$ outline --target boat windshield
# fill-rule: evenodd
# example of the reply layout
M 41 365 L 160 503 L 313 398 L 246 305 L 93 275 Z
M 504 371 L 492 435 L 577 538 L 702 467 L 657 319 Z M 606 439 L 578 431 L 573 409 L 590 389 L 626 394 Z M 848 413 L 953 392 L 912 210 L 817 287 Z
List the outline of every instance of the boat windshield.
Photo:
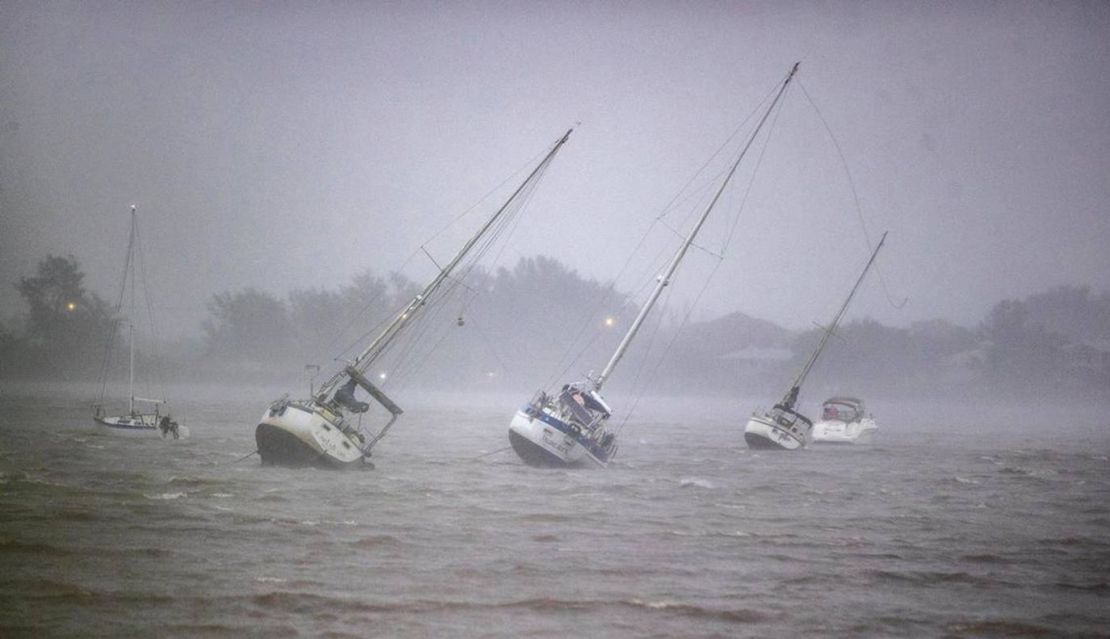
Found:
M 578 388 L 570 386 L 563 388 L 559 396 L 559 403 L 564 413 L 583 426 L 590 426 L 600 418 L 608 416 L 608 412 L 593 399 L 590 394 Z
M 862 403 L 842 400 L 829 400 L 824 403 L 822 413 L 822 418 L 826 420 L 837 420 L 847 422 L 851 422 L 859 420 L 863 414 L 863 408 Z
M 781 404 L 776 404 L 773 408 L 770 414 L 771 418 L 780 426 L 784 428 L 791 429 L 800 421 L 807 430 L 812 427 L 812 423 L 810 419 L 788 407 Z

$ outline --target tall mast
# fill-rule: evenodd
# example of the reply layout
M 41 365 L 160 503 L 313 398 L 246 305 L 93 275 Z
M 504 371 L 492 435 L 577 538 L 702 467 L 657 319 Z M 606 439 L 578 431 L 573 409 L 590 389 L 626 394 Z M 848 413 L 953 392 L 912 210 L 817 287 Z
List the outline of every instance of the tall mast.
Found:
M 350 365 L 360 373 L 364 373 L 374 359 L 399 333 L 414 317 L 430 297 L 449 277 L 452 271 L 517 198 L 551 162 L 558 151 L 567 140 L 573 129 L 569 129 L 554 145 L 553 147 L 504 203 L 464 245 L 455 256 L 429 283 L 390 323 L 360 354 Z M 326 397 L 332 390 L 348 374 L 344 371 L 339 371 L 329 381 L 320 387 L 317 397 Z
M 885 231 L 862 272 L 857 279 L 849 294 L 830 324 L 824 331 L 818 345 L 801 371 L 781 404 L 792 409 L 797 399 L 799 389 L 825 347 L 830 337 L 835 331 L 850 303 L 875 260 L 879 251 L 882 247 L 887 234 Z
M 624 355 L 631 342 L 664 289 L 712 210 L 721 196 L 759 132 L 779 101 L 797 70 L 800 63 L 795 63 L 766 111 L 753 131 L 713 198 L 704 211 L 700 218 L 671 261 L 631 326 L 602 372 L 594 381 L 594 389 L 600 389 Z
M 131 295 L 128 321 L 129 331 L 129 415 L 134 415 L 134 328 L 135 306 L 135 284 L 134 261 L 133 263 L 136 217 L 136 207 L 132 204 L 131 211 L 131 229 L 130 229 L 128 262 L 131 267 L 130 278 L 131 276 L 130 289 Z

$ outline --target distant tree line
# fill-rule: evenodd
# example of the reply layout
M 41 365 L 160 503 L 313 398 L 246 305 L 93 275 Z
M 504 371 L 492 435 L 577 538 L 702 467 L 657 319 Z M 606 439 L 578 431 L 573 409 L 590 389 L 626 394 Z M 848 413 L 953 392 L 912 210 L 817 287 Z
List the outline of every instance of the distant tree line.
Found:
M 0 326 L 0 378 L 32 377 L 47 376 L 57 379 L 76 380 L 94 375 L 104 349 L 119 328 L 108 302 L 83 287 L 84 274 L 75 258 L 49 255 L 38 264 L 35 274 L 22 277 L 14 284 L 28 308 L 16 327 Z
M 590 339 L 608 345 L 607 339 L 596 339 L 606 316 L 629 311 L 624 296 L 595 281 L 586 280 L 554 259 L 539 257 L 522 259 L 512 268 L 502 268 L 493 273 L 475 269 L 438 308 L 420 310 L 428 317 L 410 330 L 412 340 L 403 343 L 390 365 L 420 370 L 419 383 L 448 386 L 457 383 L 489 386 L 511 376 L 540 380 L 577 344 Z M 306 363 L 336 368 L 337 362 L 352 359 L 391 318 L 420 292 L 420 286 L 398 273 L 382 277 L 369 271 L 356 276 L 350 284 L 336 289 L 295 289 L 284 299 L 253 289 L 214 294 L 208 305 L 209 317 L 204 323 L 203 366 L 220 367 L 226 373 L 300 370 Z
M 1067 286 L 996 304 L 976 327 L 962 327 L 943 320 L 920 321 L 906 328 L 888 327 L 872 320 L 851 321 L 840 328 L 807 383 L 807 394 L 913 395 L 1058 394 L 1105 397 L 1110 389 L 1110 294 L 1095 294 L 1085 287 Z M 534 257 L 494 272 L 474 271 L 439 308 L 427 310 L 428 323 L 412 330 L 412 341 L 399 347 L 388 373 L 406 371 L 412 383 L 445 388 L 536 388 L 575 379 L 602 366 L 637 310 L 630 297 L 606 284 L 589 280 L 551 258 Z M 307 363 L 329 372 L 351 358 L 385 322 L 419 292 L 419 285 L 399 274 L 379 275 L 366 271 L 336 289 L 295 289 L 283 298 L 252 288 L 216 293 L 209 300 L 200 338 L 167 350 L 177 379 L 224 379 L 248 382 L 301 377 Z M 784 392 L 820 337 L 820 328 L 798 333 L 739 313 L 680 327 L 659 314 L 630 352 L 613 384 L 656 392 L 764 395 Z M 36 272 L 13 283 L 26 303 L 26 313 L 0 327 L 0 378 L 82 379 L 94 375 L 120 323 L 106 302 L 83 286 L 84 275 L 74 257 L 50 256 L 39 263 Z

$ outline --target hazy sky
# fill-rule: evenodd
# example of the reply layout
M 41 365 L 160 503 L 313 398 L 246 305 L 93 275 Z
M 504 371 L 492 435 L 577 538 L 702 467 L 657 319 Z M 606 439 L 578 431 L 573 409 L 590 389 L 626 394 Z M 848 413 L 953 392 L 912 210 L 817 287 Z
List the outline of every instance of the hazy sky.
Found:
M 851 313 L 899 325 L 937 316 L 972 325 L 997 301 L 1068 283 L 1110 289 L 1110 3 L 986 2 L 921 3 L 570 2 L 378 3 L 55 3 L 6 1 L 0 12 L 0 318 L 21 309 L 12 283 L 48 253 L 75 255 L 86 268 L 90 287 L 111 299 L 122 263 L 129 204 L 138 204 L 155 303 L 176 332 L 196 331 L 210 293 L 253 286 L 282 295 L 292 288 L 339 285 L 366 268 L 393 270 L 435 230 L 539 153 L 569 126 L 582 122 L 542 183 L 501 264 L 509 265 L 521 255 L 548 254 L 595 279 L 611 279 L 653 217 L 796 61 L 802 61 L 800 80 L 841 143 L 872 236 L 891 231 L 879 265 L 892 295 L 910 302 L 897 311 L 871 280 Z M 794 328 L 829 319 L 868 254 L 840 161 L 803 92 L 792 91 L 723 265 L 696 314 L 703 319 L 738 309 Z M 692 255 L 686 295 L 708 257 Z

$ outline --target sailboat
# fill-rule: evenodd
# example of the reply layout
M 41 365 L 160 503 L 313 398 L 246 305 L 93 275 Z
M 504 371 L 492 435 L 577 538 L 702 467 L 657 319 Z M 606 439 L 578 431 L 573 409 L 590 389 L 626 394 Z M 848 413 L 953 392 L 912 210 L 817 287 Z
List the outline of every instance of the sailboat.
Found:
M 374 467 L 369 461 L 373 448 L 386 434 L 404 410 L 368 378 L 366 370 L 395 344 L 407 327 L 430 307 L 444 299 L 436 296 L 452 278 L 452 273 L 468 254 L 499 221 L 508 220 L 513 210 L 519 210 L 573 130 L 568 130 L 552 147 L 518 187 L 417 295 L 388 322 L 383 329 L 355 359 L 336 373 L 306 400 L 295 400 L 284 397 L 273 402 L 262 416 L 255 430 L 255 438 L 263 465 L 306 466 L 329 468 Z M 369 403 L 357 400 L 356 393 L 360 388 L 389 413 L 389 418 L 376 434 L 363 433 L 356 418 L 370 409 Z
M 118 321 L 125 321 L 127 326 L 129 362 L 128 367 L 128 412 L 121 415 L 110 415 L 105 410 L 108 378 L 111 372 L 111 358 L 116 332 L 114 328 L 107 344 L 98 397 L 94 405 L 94 421 L 113 430 L 136 432 L 160 432 L 163 438 L 179 439 L 182 435 L 182 427 L 173 419 L 168 411 L 162 413 L 162 408 L 166 403 L 165 399 L 137 397 L 135 393 L 135 369 L 136 273 L 142 271 L 140 245 L 138 235 L 136 207 L 132 205 L 129 239 L 119 297 L 115 311 L 118 319 L 122 309 L 124 298 L 129 290 L 129 309 L 126 318 Z M 144 296 L 150 297 L 145 281 L 142 289 Z M 153 321 L 151 327 L 153 334 Z
M 722 195 L 760 131 L 779 102 L 798 69 L 796 62 L 778 88 L 772 101 L 755 127 L 700 217 L 669 262 L 623 338 L 599 375 L 565 385 L 556 394 L 539 390 L 529 402 L 516 411 L 510 423 L 508 434 L 511 447 L 527 465 L 545 467 L 565 467 L 590 463 L 605 467 L 618 451 L 617 434 L 607 426 L 613 411 L 602 395 L 601 390 L 624 355 Z
M 811 420 L 796 410 L 797 402 L 801 387 L 842 319 L 851 301 L 872 265 L 886 238 L 884 233 L 859 277 L 831 323 L 823 332 L 821 339 L 781 401 L 773 406 L 770 411 L 753 413 L 746 426 L 744 436 L 748 447 L 754 449 L 793 450 L 805 447 L 809 441 L 813 425 Z

